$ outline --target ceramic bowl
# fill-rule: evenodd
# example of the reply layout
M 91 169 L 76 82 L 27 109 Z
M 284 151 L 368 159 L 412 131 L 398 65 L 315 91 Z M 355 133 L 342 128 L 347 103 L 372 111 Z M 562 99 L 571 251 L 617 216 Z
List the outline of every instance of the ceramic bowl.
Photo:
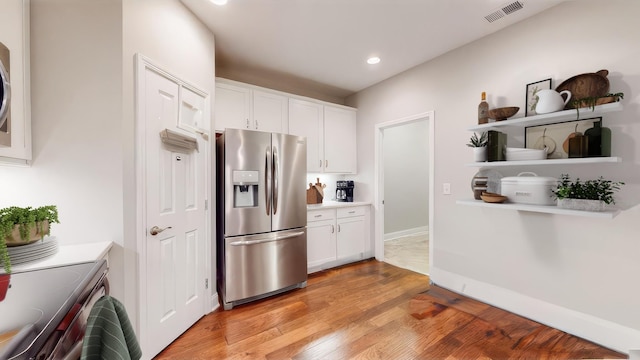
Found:
M 501 121 L 513 116 L 519 111 L 519 107 L 504 107 L 500 108 L 497 108 L 489 110 L 489 117 L 496 120 L 497 121 Z

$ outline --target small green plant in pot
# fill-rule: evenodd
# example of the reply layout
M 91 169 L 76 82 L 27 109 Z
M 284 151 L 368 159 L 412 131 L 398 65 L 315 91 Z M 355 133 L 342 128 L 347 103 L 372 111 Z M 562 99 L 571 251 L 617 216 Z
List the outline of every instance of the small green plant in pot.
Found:
M 2 263 L 5 273 L 11 274 L 11 265 L 7 247 L 9 246 L 22 245 L 41 239 L 50 233 L 50 225 L 54 223 L 59 223 L 57 207 L 54 205 L 49 205 L 36 208 L 28 207 L 23 208 L 14 206 L 0 209 L 0 263 Z
M 469 143 L 467 143 L 467 146 L 473 148 L 474 154 L 474 160 L 477 162 L 482 162 L 487 160 L 486 148 L 488 140 L 488 136 L 487 132 L 482 132 L 480 136 L 475 132 L 470 138 Z
M 615 204 L 614 193 L 620 189 L 624 182 L 616 182 L 600 177 L 594 180 L 587 180 L 583 181 L 578 178 L 572 181 L 568 174 L 562 174 L 558 182 L 557 188 L 552 189 L 553 196 L 557 198 L 559 207 L 580 210 L 599 211 L 603 211 L 606 205 Z

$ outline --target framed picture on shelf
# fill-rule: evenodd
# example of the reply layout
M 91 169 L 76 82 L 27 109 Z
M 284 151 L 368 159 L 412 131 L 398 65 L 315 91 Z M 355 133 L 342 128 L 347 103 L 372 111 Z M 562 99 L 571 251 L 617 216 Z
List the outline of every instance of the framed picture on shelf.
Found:
M 531 116 L 536 115 L 535 108 L 538 99 L 536 95 L 538 91 L 547 89 L 551 89 L 552 81 L 551 77 L 547 79 L 532 83 L 526 85 L 526 89 L 525 112 L 525 116 Z
M 548 149 L 547 154 L 548 159 L 561 159 L 569 157 L 569 138 L 575 131 L 584 136 L 585 131 L 593 127 L 595 122 L 602 121 L 602 116 L 588 119 L 576 121 L 572 121 L 534 126 L 529 127 L 525 127 L 525 148 L 534 149 L 544 149 L 545 145 Z

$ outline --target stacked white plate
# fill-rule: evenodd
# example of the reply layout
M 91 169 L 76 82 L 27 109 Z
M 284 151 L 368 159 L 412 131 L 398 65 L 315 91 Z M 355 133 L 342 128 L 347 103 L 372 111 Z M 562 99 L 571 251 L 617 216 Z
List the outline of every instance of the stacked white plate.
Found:
M 547 153 L 545 149 L 540 149 L 542 150 L 537 149 L 519 148 L 512 148 L 506 147 L 506 160 L 509 161 L 537 160 L 543 160 L 547 158 Z
M 34 261 L 43 259 L 56 254 L 58 251 L 58 243 L 56 237 L 47 236 L 43 238 L 45 239 L 26 245 L 9 247 L 7 248 L 12 265 L 16 265 L 28 263 Z

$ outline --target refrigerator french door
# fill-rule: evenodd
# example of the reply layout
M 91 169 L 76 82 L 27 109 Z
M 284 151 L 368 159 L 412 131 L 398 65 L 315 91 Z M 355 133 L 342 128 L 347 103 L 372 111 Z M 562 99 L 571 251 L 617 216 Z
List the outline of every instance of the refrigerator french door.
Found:
M 228 129 L 217 139 L 218 179 L 217 183 L 218 209 L 217 214 L 218 286 L 224 309 L 230 309 L 236 305 L 298 287 L 306 287 L 307 275 L 306 246 L 306 138 L 292 135 L 235 129 Z

